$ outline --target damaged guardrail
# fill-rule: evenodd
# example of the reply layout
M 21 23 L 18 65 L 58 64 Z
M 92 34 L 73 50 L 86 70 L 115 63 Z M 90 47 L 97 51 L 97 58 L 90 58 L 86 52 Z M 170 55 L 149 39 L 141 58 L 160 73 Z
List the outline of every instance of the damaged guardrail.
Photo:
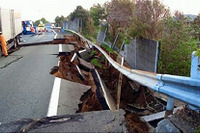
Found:
M 103 54 L 113 67 L 132 80 L 133 80 L 153 90 L 169 96 L 167 108 L 167 110 L 172 110 L 174 105 L 174 100 L 173 98 L 180 100 L 193 106 L 197 108 L 200 108 L 200 72 L 198 68 L 198 67 L 200 63 L 200 59 L 193 54 L 192 56 L 192 60 L 191 77 L 178 76 L 165 74 L 160 74 L 154 73 L 138 70 L 127 68 L 116 62 L 99 46 L 93 43 L 80 34 L 68 29 L 66 30 L 70 32 L 77 35 L 78 36 L 85 42 L 89 45 L 89 47 L 93 46 L 96 48 Z

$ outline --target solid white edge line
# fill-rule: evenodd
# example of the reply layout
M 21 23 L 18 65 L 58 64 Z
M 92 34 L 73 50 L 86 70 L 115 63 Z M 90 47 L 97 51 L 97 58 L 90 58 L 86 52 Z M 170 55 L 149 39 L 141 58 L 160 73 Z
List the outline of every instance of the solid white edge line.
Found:
M 55 77 L 54 83 L 52 91 L 50 100 L 47 114 L 48 117 L 52 116 L 56 116 L 57 114 L 58 104 L 59 98 L 60 88 L 61 82 L 61 78 Z M 59 52 L 62 52 L 62 46 L 63 45 L 59 44 Z M 58 67 L 60 62 L 61 61 L 58 61 Z

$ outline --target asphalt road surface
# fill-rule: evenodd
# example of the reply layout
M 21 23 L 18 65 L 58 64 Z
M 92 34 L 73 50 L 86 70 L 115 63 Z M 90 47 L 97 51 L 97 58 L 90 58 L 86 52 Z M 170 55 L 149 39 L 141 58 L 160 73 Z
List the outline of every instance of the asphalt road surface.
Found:
M 40 46 L 23 47 L 18 51 L 14 52 L 10 57 L 4 58 L 4 62 L 8 63 L 0 68 L 0 123 L 4 123 L 17 120 L 23 118 L 38 118 L 45 117 L 47 114 L 49 102 L 54 81 L 55 77 L 49 74 L 51 67 L 58 65 L 58 58 L 55 57 L 57 56 L 52 54 L 58 54 L 58 45 L 44 45 Z M 2 61 L 0 57 L 0 65 Z
M 25 45 L 23 46 L 34 44 L 38 44 L 38 45 L 42 43 L 51 43 L 53 41 L 55 34 L 55 33 L 51 31 L 47 32 L 41 32 L 36 34 L 30 35 L 22 35 L 21 41 L 19 45 Z

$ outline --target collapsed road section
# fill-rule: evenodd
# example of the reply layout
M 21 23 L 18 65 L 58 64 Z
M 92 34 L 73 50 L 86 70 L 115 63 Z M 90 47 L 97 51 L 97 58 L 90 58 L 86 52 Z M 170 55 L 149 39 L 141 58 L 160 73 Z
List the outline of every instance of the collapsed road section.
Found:
M 62 42 L 62 50 L 59 54 L 60 61 L 59 66 L 54 66 L 50 73 L 57 77 L 68 80 L 73 82 L 77 82 L 91 87 L 91 89 L 86 92 L 80 99 L 82 101 L 79 105 L 79 110 L 78 108 L 77 113 L 92 111 L 109 110 L 116 110 L 116 90 L 115 88 L 117 83 L 115 79 L 118 79 L 119 72 L 110 65 L 108 63 L 103 56 L 97 49 L 88 47 L 78 40 L 76 36 L 67 36 L 65 41 Z M 121 104 L 120 108 L 123 108 L 126 112 L 127 120 L 130 121 L 130 125 L 134 120 L 134 123 L 141 123 L 137 125 L 139 126 L 134 126 L 132 130 L 139 131 L 148 131 L 148 124 L 147 124 L 139 119 L 139 115 L 136 113 L 130 113 L 134 112 L 134 108 L 139 114 L 144 115 L 147 114 L 151 114 L 151 112 L 156 112 L 164 109 L 164 105 L 159 102 L 150 92 L 146 92 L 146 90 L 142 88 L 144 86 L 141 86 L 141 90 L 139 90 L 140 86 L 139 84 L 133 82 L 129 79 L 125 77 L 122 87 L 123 88 L 122 95 Z M 144 98 L 144 95 L 147 100 L 139 101 Z M 148 109 L 144 108 L 148 105 Z M 155 103 L 149 103 L 153 101 Z
M 135 131 L 139 132 L 144 131 L 148 131 L 151 126 L 140 119 L 132 119 L 137 118 L 149 115 L 152 119 L 147 122 L 152 122 L 155 127 L 155 120 L 158 122 L 165 117 L 165 113 L 158 113 L 161 112 L 165 112 L 166 106 L 166 102 L 154 96 L 153 92 L 144 86 L 145 81 L 142 81 L 142 85 L 125 76 L 121 80 L 122 84 L 121 86 L 122 90 L 120 103 L 118 103 L 118 93 L 116 88 L 119 88 L 119 79 L 120 72 L 114 67 L 110 63 L 105 57 L 105 53 L 110 56 L 113 61 L 119 62 L 123 59 L 117 53 L 113 51 L 109 48 L 103 45 L 94 47 L 86 40 L 81 35 L 75 34 L 72 36 L 66 36 L 66 40 L 61 43 L 68 45 L 74 45 L 74 52 L 66 52 L 60 53 L 61 64 L 60 65 L 55 73 L 59 77 L 72 81 L 92 86 L 90 91 L 86 92 L 81 98 L 82 104 L 78 105 L 80 109 L 77 112 L 93 111 L 109 109 L 114 111 L 117 107 L 117 104 L 126 111 L 126 119 L 131 131 Z M 125 63 L 124 66 L 128 68 L 128 64 Z M 146 86 L 152 84 L 150 81 Z M 130 126 L 132 122 L 133 124 L 135 126 Z M 104 49 L 103 53 L 100 49 Z M 135 124 L 137 123 L 143 123 L 141 124 Z M 147 75 L 151 73 L 146 73 Z M 155 118 L 153 114 L 155 114 Z M 161 115 L 158 117 L 156 116 Z M 145 77 L 148 78 L 148 76 Z
M 89 88 L 81 90 L 81 86 L 77 86 L 76 89 L 72 88 L 65 93 L 65 91 L 60 92 L 64 94 L 63 97 L 68 97 L 67 94 L 73 91 L 79 91 L 84 94 L 78 98 L 82 101 L 77 105 L 78 109 L 74 106 L 77 110 L 69 110 L 71 102 L 63 102 L 60 106 L 64 110 L 68 110 L 66 113 L 76 112 L 77 114 L 49 117 L 38 120 L 32 120 L 32 119 L 10 123 L 17 127 L 17 131 L 21 131 L 25 132 L 30 131 L 36 131 L 40 132 L 45 131 L 83 131 L 87 132 L 91 131 L 116 132 L 123 132 L 127 131 L 138 132 L 150 132 L 154 131 L 159 132 L 166 132 L 170 131 L 177 132 L 183 132 L 194 131 L 200 123 L 200 117 L 198 113 L 186 107 L 177 108 L 178 111 L 173 116 L 168 119 L 164 119 L 166 106 L 166 102 L 154 96 L 154 93 L 145 86 L 145 81 L 141 81 L 143 84 L 134 81 L 128 76 L 119 74 L 122 72 L 112 64 L 125 64 L 121 66 L 130 69 L 126 62 L 123 63 L 123 58 L 107 46 L 101 45 L 95 47 L 78 35 L 76 34 L 69 36 L 65 36 L 65 39 L 59 40 L 53 43 L 62 43 L 62 50 L 58 55 L 60 61 L 59 65 L 52 68 L 50 73 L 56 77 L 61 78 L 64 82 L 67 80 L 75 86 L 74 82 L 85 85 Z M 9 124 L 3 124 L 0 129 L 3 128 L 5 129 Z M 118 91 L 121 87 L 121 91 L 120 98 Z M 111 64 L 110 60 L 116 61 L 115 63 Z M 147 82 L 147 86 L 152 84 L 151 82 Z M 104 56 L 109 54 L 109 59 Z M 152 74 L 149 78 L 153 77 L 156 74 Z M 149 73 L 146 73 L 146 80 Z M 135 80 L 139 80 L 136 75 Z M 79 102 L 75 102 L 72 104 L 76 104 Z M 187 124 L 183 124 L 186 120 Z M 119 106 L 120 110 L 117 110 Z M 12 129 L 7 131 L 13 131 Z
M 109 110 L 116 110 L 117 100 L 117 94 L 116 90 L 119 73 L 116 69 L 112 67 L 101 53 L 97 49 L 89 47 L 82 42 L 75 36 L 66 36 L 66 40 L 62 41 L 63 51 L 59 53 L 60 62 L 58 66 L 53 67 L 50 73 L 57 77 L 68 80 L 73 82 L 77 82 L 86 85 L 91 86 L 91 89 L 84 93 L 80 99 L 82 101 L 77 111 L 77 113 L 92 111 Z M 139 116 L 142 116 L 165 110 L 165 106 L 147 89 L 143 86 L 141 86 L 137 83 L 132 81 L 126 77 L 123 77 L 122 88 L 122 94 L 121 98 L 120 107 L 126 111 L 126 119 L 130 126 L 129 125 L 131 131 L 144 132 L 148 132 L 150 125 L 140 120 Z M 110 53 L 113 59 L 120 58 L 114 53 Z M 137 126 L 131 126 L 131 124 L 133 125 L 137 122 Z

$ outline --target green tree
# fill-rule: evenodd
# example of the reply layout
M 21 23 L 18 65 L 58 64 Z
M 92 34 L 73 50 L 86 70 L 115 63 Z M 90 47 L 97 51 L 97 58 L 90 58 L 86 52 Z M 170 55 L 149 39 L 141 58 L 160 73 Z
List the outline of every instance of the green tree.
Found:
M 44 25 L 45 24 L 50 22 L 48 21 L 44 18 L 42 18 L 40 19 L 35 21 L 34 24 L 36 26 L 38 26 L 40 23 L 41 21 Z
M 63 27 L 63 23 L 65 19 L 65 18 L 62 14 L 59 18 L 59 16 L 56 16 L 55 20 L 56 26 L 61 27 Z
M 193 24 L 194 32 L 195 36 L 199 39 L 200 42 L 200 14 L 198 14 L 198 15 L 194 20 Z
M 130 35 L 134 37 L 145 37 L 151 39 L 156 39 L 154 40 L 161 38 L 163 29 L 164 29 L 164 25 L 165 19 L 166 19 L 170 16 L 169 11 L 159 0 L 139 0 L 135 1 L 135 7 L 134 14 L 132 18 L 132 24 L 130 27 L 129 32 L 130 30 Z
M 77 7 L 68 17 L 71 21 L 75 20 L 77 18 L 79 19 L 80 25 L 82 29 L 82 33 L 85 35 L 91 34 L 93 33 L 95 29 L 94 28 L 93 23 L 90 18 L 89 15 L 89 11 L 88 11 L 81 6 L 77 6 Z
M 119 28 L 128 28 L 130 26 L 131 22 L 131 20 L 130 22 L 132 15 L 133 17 L 133 12 L 134 6 L 133 2 L 129 0 L 112 0 L 109 4 L 108 2 L 106 6 L 108 14 L 107 17 L 107 21 L 111 27 L 113 39 L 112 41 L 114 41 L 115 38 L 117 34 Z
M 34 23 L 35 26 L 38 26 L 39 25 L 41 20 L 36 20 Z
M 89 11 L 90 14 L 90 17 L 93 21 L 94 22 L 94 26 L 97 27 L 100 25 L 100 20 L 102 20 L 106 18 L 106 15 L 105 8 L 99 4 L 97 4 L 93 5 L 90 9 L 90 13 Z
M 165 23 L 165 27 L 160 45 L 160 51 L 159 64 L 158 71 L 161 73 L 165 73 L 177 75 L 189 76 L 190 72 L 191 60 L 191 53 L 197 48 L 196 41 L 190 36 L 189 35 L 189 31 L 190 33 L 188 26 L 191 26 L 186 24 L 185 23 L 184 19 L 181 19 L 177 20 L 176 17 L 172 17 L 168 19 L 167 19 Z
M 89 18 L 89 12 L 81 6 L 77 6 L 77 7 L 69 16 L 70 20 L 72 20 L 72 21 L 77 18 L 80 19 L 81 19 L 82 27 L 85 27 Z
M 41 18 L 41 21 L 45 24 L 50 22 L 45 19 L 45 18 Z

